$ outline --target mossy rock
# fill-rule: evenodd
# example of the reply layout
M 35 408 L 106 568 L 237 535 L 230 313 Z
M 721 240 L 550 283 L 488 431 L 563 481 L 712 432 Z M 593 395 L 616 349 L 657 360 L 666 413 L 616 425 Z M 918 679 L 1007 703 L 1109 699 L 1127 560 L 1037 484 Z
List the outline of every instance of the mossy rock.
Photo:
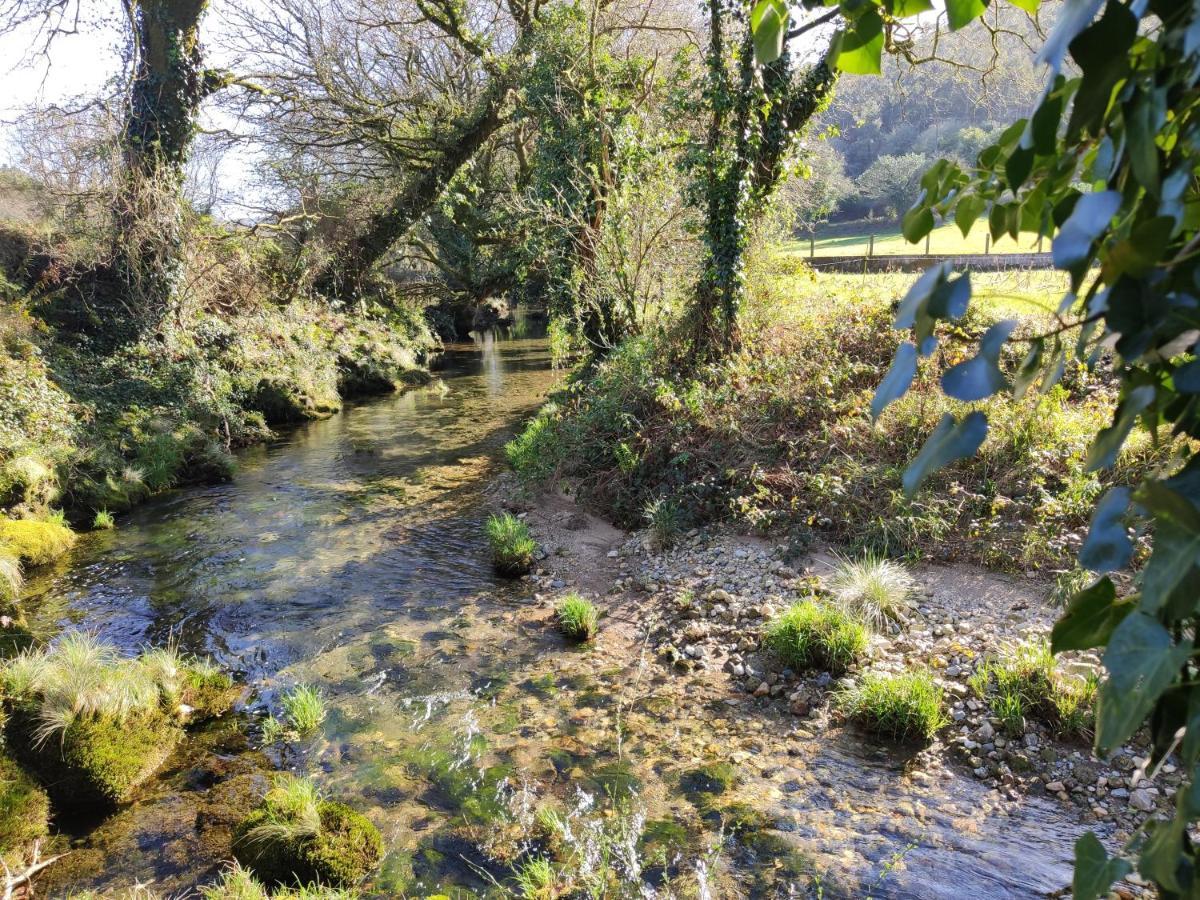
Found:
M 19 557 L 22 562 L 28 565 L 45 565 L 59 558 L 74 546 L 77 537 L 68 527 L 54 522 L 28 519 L 0 519 L 0 546 L 6 546 Z
M 686 795 L 720 795 L 732 788 L 737 783 L 737 774 L 733 766 L 727 762 L 716 762 L 689 770 L 681 776 L 680 787 Z
M 304 387 L 280 378 L 262 378 L 248 404 L 255 410 L 261 412 L 269 425 L 295 423 L 328 417 L 342 408 L 340 398 L 335 394 L 315 394 L 307 391 Z
M 137 789 L 161 767 L 182 735 L 182 731 L 160 713 L 143 713 L 125 720 L 79 718 L 64 731 L 39 744 L 36 739 L 37 720 L 35 711 L 22 709 L 14 712 L 5 727 L 8 743 L 17 758 L 46 787 L 57 807 L 73 809 L 102 809 L 115 807 L 132 799 Z
M 231 709 L 240 697 L 242 690 L 227 673 L 216 671 L 204 671 L 192 669 L 185 674 L 181 702 L 192 709 L 187 718 L 192 722 L 201 722 L 223 715 Z
M 261 808 L 250 814 L 234 831 L 233 850 L 235 858 L 265 882 L 272 884 L 314 883 L 337 887 L 347 887 L 361 882 L 377 869 L 383 857 L 383 842 L 379 831 L 366 817 L 340 802 L 326 801 L 319 805 L 320 827 L 316 834 L 253 841 L 247 838 L 253 829 L 271 820 L 267 809 Z
M 0 751 L 0 859 L 14 866 L 26 849 L 35 841 L 47 835 L 49 822 L 49 800 L 45 791 L 34 782 L 10 757 Z

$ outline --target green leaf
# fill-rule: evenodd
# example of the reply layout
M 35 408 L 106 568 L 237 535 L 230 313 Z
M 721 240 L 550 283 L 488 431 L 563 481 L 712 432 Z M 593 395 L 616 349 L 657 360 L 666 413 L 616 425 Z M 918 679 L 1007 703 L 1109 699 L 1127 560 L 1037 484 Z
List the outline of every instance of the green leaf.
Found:
M 1108 252 L 1107 267 L 1110 272 L 1127 274 L 1137 278 L 1142 278 L 1152 270 L 1164 253 L 1168 252 L 1167 245 L 1176 225 L 1174 218 L 1169 216 L 1158 216 L 1142 222 L 1134 229 L 1129 238 L 1118 243 Z
M 1153 196 L 1159 196 L 1160 182 L 1159 150 L 1156 141 L 1158 131 L 1164 120 L 1167 101 L 1164 90 L 1160 89 L 1147 94 L 1142 92 L 1125 110 L 1126 130 L 1131 167 L 1136 181 Z
M 766 65 L 778 59 L 782 54 L 789 18 L 787 3 L 783 0 L 758 0 L 752 11 L 750 19 L 755 55 L 759 64 Z
M 1057 139 L 1057 131 L 1064 107 L 1064 102 L 1061 93 L 1055 92 L 1047 97 L 1036 110 L 1031 120 L 1031 133 L 1033 148 L 1038 155 L 1048 155 L 1056 151 Z
M 1088 535 L 1078 554 L 1080 564 L 1086 569 L 1101 574 L 1114 571 L 1125 566 L 1132 556 L 1133 547 L 1122 519 L 1129 505 L 1130 493 L 1129 488 L 1121 486 L 1110 489 L 1096 506 Z
M 987 435 L 987 418 L 982 412 L 975 411 L 967 415 L 961 422 L 957 422 L 951 414 L 945 414 L 903 475 L 902 482 L 905 494 L 911 497 L 927 477 L 954 460 L 971 456 L 979 449 Z
M 1141 725 L 1162 693 L 1175 679 L 1191 652 L 1192 643 L 1189 638 L 1175 644 L 1166 628 L 1150 615 L 1136 610 L 1123 620 L 1113 632 L 1102 660 L 1109 676 L 1099 690 L 1096 723 L 1096 748 L 1099 755 L 1107 755 L 1132 736 Z
M 1121 206 L 1121 194 L 1116 191 L 1100 191 L 1081 195 L 1060 230 L 1052 245 L 1052 256 L 1055 267 L 1061 270 L 1072 271 L 1087 265 L 1091 257 L 1092 245 L 1107 228 Z
M 1137 33 L 1137 18 L 1123 3 L 1109 3 L 1101 18 L 1081 33 L 1070 45 L 1071 55 L 1084 73 L 1075 96 L 1067 132 L 1069 138 L 1074 139 L 1084 133 L 1098 134 L 1104 131 L 1103 122 L 1112 102 L 1114 90 L 1129 71 L 1128 51 Z
M 885 0 L 885 7 L 893 18 L 904 18 L 932 10 L 934 6 L 931 0 Z
M 841 37 L 836 62 L 838 69 L 853 74 L 877 75 L 881 73 L 881 61 L 884 37 L 882 18 L 874 8 L 870 8 L 858 16 L 846 29 Z
M 983 14 L 987 7 L 985 0 L 946 0 L 946 7 L 949 23 L 952 30 L 957 30 L 966 26 Z
M 1035 154 L 1032 147 L 1018 147 L 1010 154 L 1005 166 L 1005 174 L 1011 190 L 1015 193 L 1025 182 L 1033 168 Z
M 1037 62 L 1048 64 L 1054 74 L 1059 71 L 1068 47 L 1080 32 L 1089 25 L 1103 4 L 1103 0 L 1066 0 L 1057 16 L 1055 27 L 1044 43 L 1036 58 Z
M 876 421 L 888 404 L 904 395 L 910 387 L 917 370 L 917 348 L 910 342 L 905 342 L 899 346 L 888 372 L 876 391 L 871 404 L 872 421 Z
M 1075 868 L 1072 889 L 1074 900 L 1097 900 L 1107 894 L 1111 885 L 1131 872 L 1131 865 L 1124 859 L 1117 857 L 1110 858 L 1098 838 L 1091 831 L 1078 838 L 1075 847 Z
M 1013 381 L 1013 396 L 1018 399 L 1024 396 L 1041 371 L 1045 344 L 1044 338 L 1038 337 L 1033 342 L 1030 349 L 1018 369 Z
M 955 209 L 955 223 L 965 238 L 968 234 L 972 227 L 986 208 L 986 200 L 974 194 L 965 194 L 959 200 Z
M 1138 417 L 1154 400 L 1155 390 L 1152 386 L 1144 385 L 1133 390 L 1120 402 L 1112 425 L 1100 431 L 1090 446 L 1086 460 L 1086 471 L 1091 472 L 1111 467 L 1115 462 L 1120 450 L 1136 422 Z
M 1033 14 L 1037 12 L 1040 6 L 1041 0 L 1009 0 L 1010 4 L 1019 8 L 1026 12 Z
M 935 223 L 932 211 L 926 206 L 921 204 L 911 208 L 904 216 L 902 222 L 902 233 L 906 241 L 914 244 L 920 241 L 934 229 Z
M 1116 627 L 1134 609 L 1134 604 L 1130 602 L 1117 603 L 1115 587 L 1109 577 L 1104 577 L 1089 587 L 1073 596 L 1064 614 L 1055 624 L 1051 633 L 1051 650 L 1055 653 L 1071 650 L 1084 650 L 1106 645 Z
M 946 371 L 942 378 L 942 389 L 947 396 L 966 402 L 978 401 L 993 395 L 1007 386 L 1006 380 L 999 368 L 999 357 L 1005 343 L 1017 325 L 1016 320 L 1004 320 L 990 327 L 980 341 L 980 349 L 977 355 L 971 359 L 957 364 Z

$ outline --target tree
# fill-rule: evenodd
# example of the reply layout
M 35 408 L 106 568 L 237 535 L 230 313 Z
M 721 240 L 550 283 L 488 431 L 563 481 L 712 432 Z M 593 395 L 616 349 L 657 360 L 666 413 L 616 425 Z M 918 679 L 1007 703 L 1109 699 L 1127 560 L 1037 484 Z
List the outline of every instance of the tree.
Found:
M 802 149 L 798 165 L 799 173 L 785 181 L 780 190 L 779 204 L 786 208 L 788 220 L 785 224 L 795 233 L 812 233 L 818 225 L 828 220 L 842 202 L 854 193 L 854 184 L 845 174 L 844 162 L 840 153 L 829 140 L 821 139 Z
M 895 217 L 912 203 L 918 194 L 922 175 L 931 162 L 929 158 L 913 152 L 898 156 L 880 155 L 857 180 L 860 197 L 875 211 L 881 210 L 888 217 Z
M 1135 867 L 1168 898 L 1200 896 L 1200 861 L 1190 833 L 1200 816 L 1200 676 L 1195 647 L 1200 613 L 1200 460 L 1193 449 L 1200 432 L 1200 189 L 1197 181 L 1200 159 L 1200 6 L 1161 0 L 1083 0 L 1066 7 L 1039 53 L 1052 78 L 1032 113 L 1012 123 L 969 172 L 950 160 L 938 161 L 922 178 L 922 195 L 904 217 L 904 236 L 918 242 L 942 219 L 953 219 L 965 234 L 984 217 L 992 237 L 1030 233 L 1053 238 L 1053 263 L 1071 278 L 1055 327 L 1041 334 L 1018 333 L 1015 321 L 1001 322 L 984 333 L 976 355 L 945 370 L 941 384 L 948 397 L 972 405 L 1006 389 L 1018 394 L 1056 384 L 1069 359 L 1110 371 L 1122 388 L 1113 422 L 1096 434 L 1087 461 L 1093 471 L 1110 467 L 1139 422 L 1159 440 L 1175 440 L 1178 461 L 1172 470 L 1150 473 L 1138 485 L 1112 488 L 1099 502 L 1078 559 L 1099 578 L 1073 598 L 1051 634 L 1054 651 L 1102 648 L 1105 676 L 1098 694 L 1095 752 L 1106 756 L 1147 726 L 1153 742 L 1151 766 L 1177 753 L 1190 779 L 1176 794 L 1176 815 L 1169 822 L 1149 821 L 1112 857 L 1090 832 L 1076 842 L 1075 898 L 1093 900 Z M 943 335 L 943 324 L 962 318 L 971 299 L 970 277 L 943 264 L 926 271 L 899 306 L 896 324 L 913 337 L 901 345 L 871 407 L 876 415 L 910 386 L 920 358 L 931 356 Z M 904 475 L 905 490 L 914 493 L 931 471 L 976 451 L 988 435 L 986 412 L 976 409 L 944 417 Z M 1120 598 L 1110 574 L 1144 560 L 1134 594 Z M 984 10 L 976 0 L 947 0 L 950 23 L 961 27 Z M 894 2 L 867 15 L 887 28 L 889 16 L 913 4 Z M 1022 348 L 1021 362 L 1009 371 L 1002 363 L 1005 346 L 1015 341 Z M 1066 77 L 1067 55 L 1082 74 Z M 1035 10 L 1035 0 L 1013 0 Z

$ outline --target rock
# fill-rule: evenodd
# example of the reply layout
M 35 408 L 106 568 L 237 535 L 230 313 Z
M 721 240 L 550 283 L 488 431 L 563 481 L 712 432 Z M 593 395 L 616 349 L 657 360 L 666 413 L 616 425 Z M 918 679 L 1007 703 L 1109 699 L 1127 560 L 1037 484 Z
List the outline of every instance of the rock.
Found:
M 1056 794 L 1065 791 L 1065 786 L 1062 781 L 1056 781 L 1058 780 L 1047 783 L 1045 787 L 1047 792 Z
M 1132 807 L 1144 812 L 1149 812 L 1154 810 L 1155 806 L 1154 796 L 1146 789 L 1136 789 L 1129 795 L 1129 802 Z
M 754 696 L 759 697 L 765 696 L 771 692 L 771 686 L 767 681 L 763 680 L 753 692 Z
M 979 743 L 983 744 L 991 742 L 994 738 L 995 734 L 995 730 L 990 722 L 984 722 L 977 731 L 975 736 Z

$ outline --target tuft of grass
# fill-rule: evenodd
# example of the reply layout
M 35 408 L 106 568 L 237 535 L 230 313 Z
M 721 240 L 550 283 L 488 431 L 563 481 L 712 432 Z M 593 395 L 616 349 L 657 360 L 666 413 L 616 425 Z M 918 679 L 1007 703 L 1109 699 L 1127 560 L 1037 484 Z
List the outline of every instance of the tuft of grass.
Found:
M 545 405 L 526 425 L 520 434 L 505 445 L 505 455 L 510 465 L 521 478 L 528 481 L 543 481 L 551 477 L 561 453 L 560 444 L 554 425 L 558 412 L 558 406 L 552 402 Z
M 307 684 L 300 684 L 283 696 L 281 702 L 285 719 L 297 734 L 304 735 L 315 731 L 325 720 L 327 712 L 324 700 L 319 690 Z
M 665 497 L 660 497 L 651 501 L 646 505 L 644 516 L 647 523 L 652 544 L 656 549 L 663 550 L 673 546 L 683 529 L 683 513 L 678 503 Z
M 525 900 L 553 900 L 560 896 L 558 889 L 558 874 L 550 860 L 544 857 L 536 857 L 526 861 L 515 870 L 514 879 L 517 895 Z
M 566 596 L 558 605 L 556 611 L 559 630 L 567 637 L 579 641 L 590 641 L 597 633 L 599 616 L 595 604 L 575 593 Z
M 509 576 L 519 576 L 527 573 L 532 566 L 537 546 L 530 534 L 527 525 L 515 516 L 508 512 L 490 516 L 484 528 L 492 551 L 493 563 L 499 573 Z
M 915 586 L 914 580 L 906 568 L 900 564 L 875 555 L 869 554 L 857 560 L 842 557 L 837 568 L 827 581 L 828 589 L 837 605 L 877 632 L 887 623 L 901 620 L 905 612 L 911 608 L 911 599 Z
M 812 600 L 806 600 L 792 606 L 769 624 L 763 643 L 786 664 L 795 669 L 825 669 L 836 675 L 843 672 L 866 650 L 868 642 L 867 629 L 842 609 L 820 604 Z
M 263 720 L 261 728 L 262 739 L 265 744 L 273 744 L 279 741 L 284 737 L 286 730 L 284 724 L 277 719 L 273 714 L 270 714 Z
M 1092 573 L 1078 566 L 1057 574 L 1053 583 L 1046 595 L 1046 599 L 1049 604 L 1056 607 L 1066 607 L 1073 596 L 1090 586 L 1095 580 L 1096 576 Z
M 294 887 L 282 886 L 273 887 L 269 890 L 252 876 L 249 871 L 235 862 L 222 875 L 218 883 L 198 888 L 201 900 L 356 900 L 360 895 L 357 891 L 318 885 L 306 885 Z
M 19 597 L 24 587 L 24 575 L 18 555 L 7 548 L 0 547 L 0 600 L 13 600 Z
M 1061 672 L 1046 640 L 1038 639 L 1020 645 L 979 666 L 967 682 L 977 696 L 990 702 L 992 711 L 1001 721 L 1002 728 L 1012 736 L 1024 733 L 1027 718 L 1038 718 L 1063 737 L 1085 738 L 1092 732 L 1094 717 L 1094 703 L 1098 685 L 1097 675 L 1069 676 Z
M 110 530 L 115 528 L 115 519 L 113 515 L 105 509 L 101 509 L 96 512 L 93 519 L 92 528 L 98 530 Z
M 294 843 L 315 836 L 321 829 L 320 809 L 323 798 L 315 783 L 309 778 L 284 775 L 278 775 L 265 796 L 259 821 L 242 836 L 241 840 L 250 845 L 264 845 L 278 843 Z
M 857 684 L 840 693 L 837 702 L 842 714 L 870 733 L 896 741 L 929 741 L 948 721 L 944 708 L 944 692 L 927 671 L 914 671 L 894 676 L 868 674 Z

